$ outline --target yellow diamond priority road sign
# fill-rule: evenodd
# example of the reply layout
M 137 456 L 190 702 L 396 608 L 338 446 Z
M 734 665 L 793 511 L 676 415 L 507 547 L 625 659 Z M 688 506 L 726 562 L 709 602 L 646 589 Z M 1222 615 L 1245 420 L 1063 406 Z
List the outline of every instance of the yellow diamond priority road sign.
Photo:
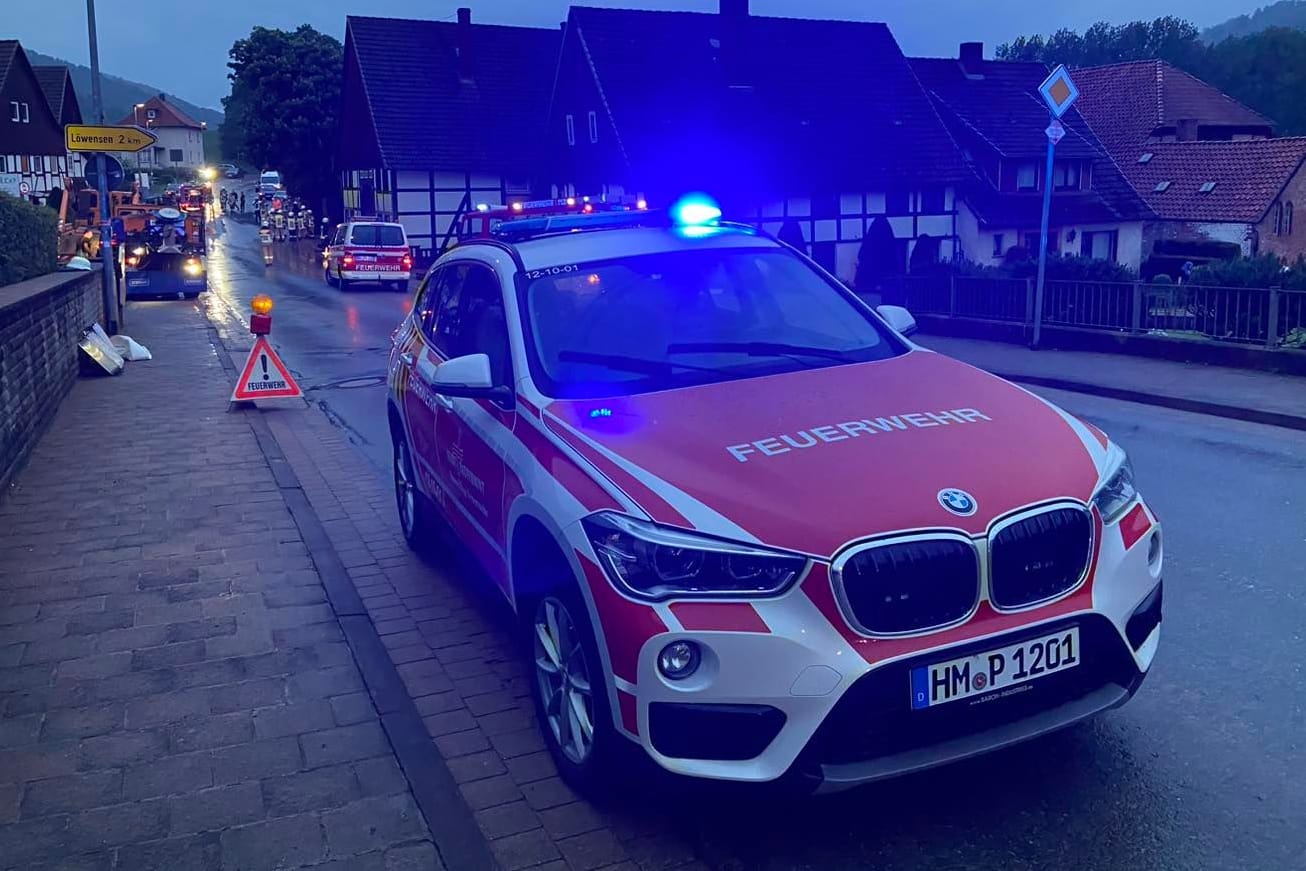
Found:
M 1070 77 L 1064 65 L 1058 65 L 1039 87 L 1039 92 L 1055 118 L 1061 118 L 1079 96 L 1079 90 Z
M 158 138 L 152 133 L 136 126 L 118 126 L 66 125 L 65 130 L 66 149 L 70 151 L 87 152 L 138 152 L 154 144 Z

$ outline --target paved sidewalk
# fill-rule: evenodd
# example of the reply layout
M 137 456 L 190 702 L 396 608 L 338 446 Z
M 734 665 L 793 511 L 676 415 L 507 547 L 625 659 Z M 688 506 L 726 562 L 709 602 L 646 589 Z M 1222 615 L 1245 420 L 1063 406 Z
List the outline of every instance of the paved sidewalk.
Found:
M 1033 350 L 1018 344 L 921 334 L 915 338 L 920 344 L 1012 380 L 1251 421 L 1306 430 L 1306 378 L 1253 370 L 1185 363 L 1130 355 L 1058 350 Z
M 130 363 L 124 376 L 79 381 L 9 494 L 0 494 L 0 869 L 211 869 L 226 868 L 439 869 L 442 864 L 329 602 L 313 560 L 246 415 L 225 413 L 231 384 L 212 346 L 206 321 L 191 302 L 133 303 L 132 334 L 154 352 L 155 361 Z
M 516 643 L 510 611 L 490 583 L 452 549 L 426 560 L 408 550 L 400 531 L 389 473 L 377 470 L 324 415 L 292 413 L 271 409 L 260 412 L 299 482 L 400 677 L 450 775 L 501 870 L 532 869 L 540 871 L 707 871 L 694 846 L 675 832 L 687 826 L 645 795 L 633 795 L 611 806 L 599 807 L 578 797 L 561 780 L 538 731 L 531 698 L 528 654 Z M 211 313 L 223 342 L 238 357 L 249 339 L 232 320 L 240 314 L 215 308 Z M 376 414 L 384 414 L 384 396 L 378 389 Z

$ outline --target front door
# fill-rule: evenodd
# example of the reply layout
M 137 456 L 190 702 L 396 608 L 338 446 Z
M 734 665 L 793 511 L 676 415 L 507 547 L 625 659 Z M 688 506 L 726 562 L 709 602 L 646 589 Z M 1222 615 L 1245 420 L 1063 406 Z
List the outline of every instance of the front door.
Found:
M 402 368 L 399 377 L 414 471 L 420 490 L 438 501 L 443 501 L 435 471 L 436 445 L 436 417 L 437 399 L 429 384 L 439 359 L 433 347 L 432 338 L 442 279 L 449 270 L 443 269 L 430 272 L 418 288 L 412 312 L 395 338 L 399 353 L 397 365 Z
M 520 484 L 510 481 L 503 455 L 511 446 L 511 434 L 516 414 L 487 400 L 447 397 L 436 394 L 437 474 L 448 495 L 459 508 L 451 519 L 462 528 L 465 540 L 495 580 L 507 589 L 507 519 L 504 489 L 510 482 L 517 493 Z M 467 262 L 451 264 L 448 295 L 442 286 L 440 307 L 435 320 L 435 345 L 449 358 L 481 353 L 488 355 L 495 385 L 513 384 L 503 294 L 495 272 L 485 264 Z

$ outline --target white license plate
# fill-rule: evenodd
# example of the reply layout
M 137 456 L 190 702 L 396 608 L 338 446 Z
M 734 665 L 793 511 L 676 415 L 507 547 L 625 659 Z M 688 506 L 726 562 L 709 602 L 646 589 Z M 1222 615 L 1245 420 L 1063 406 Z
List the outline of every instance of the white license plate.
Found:
M 1077 666 L 1081 661 L 1078 627 L 1071 627 L 1058 633 L 970 656 L 913 669 L 910 674 L 912 708 L 921 709 L 967 698 L 1008 690 L 1036 679 Z
M 375 262 L 377 258 L 375 255 L 356 255 L 355 259 L 360 262 Z

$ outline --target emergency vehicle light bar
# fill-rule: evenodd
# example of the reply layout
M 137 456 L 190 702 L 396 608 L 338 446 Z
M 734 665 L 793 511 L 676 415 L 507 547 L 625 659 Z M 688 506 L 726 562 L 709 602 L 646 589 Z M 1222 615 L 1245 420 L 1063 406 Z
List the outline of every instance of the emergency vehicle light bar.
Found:
M 627 227 L 664 227 L 672 224 L 666 211 L 633 211 L 603 212 L 523 218 L 505 221 L 491 232 L 494 237 L 514 242 L 549 234 Z

